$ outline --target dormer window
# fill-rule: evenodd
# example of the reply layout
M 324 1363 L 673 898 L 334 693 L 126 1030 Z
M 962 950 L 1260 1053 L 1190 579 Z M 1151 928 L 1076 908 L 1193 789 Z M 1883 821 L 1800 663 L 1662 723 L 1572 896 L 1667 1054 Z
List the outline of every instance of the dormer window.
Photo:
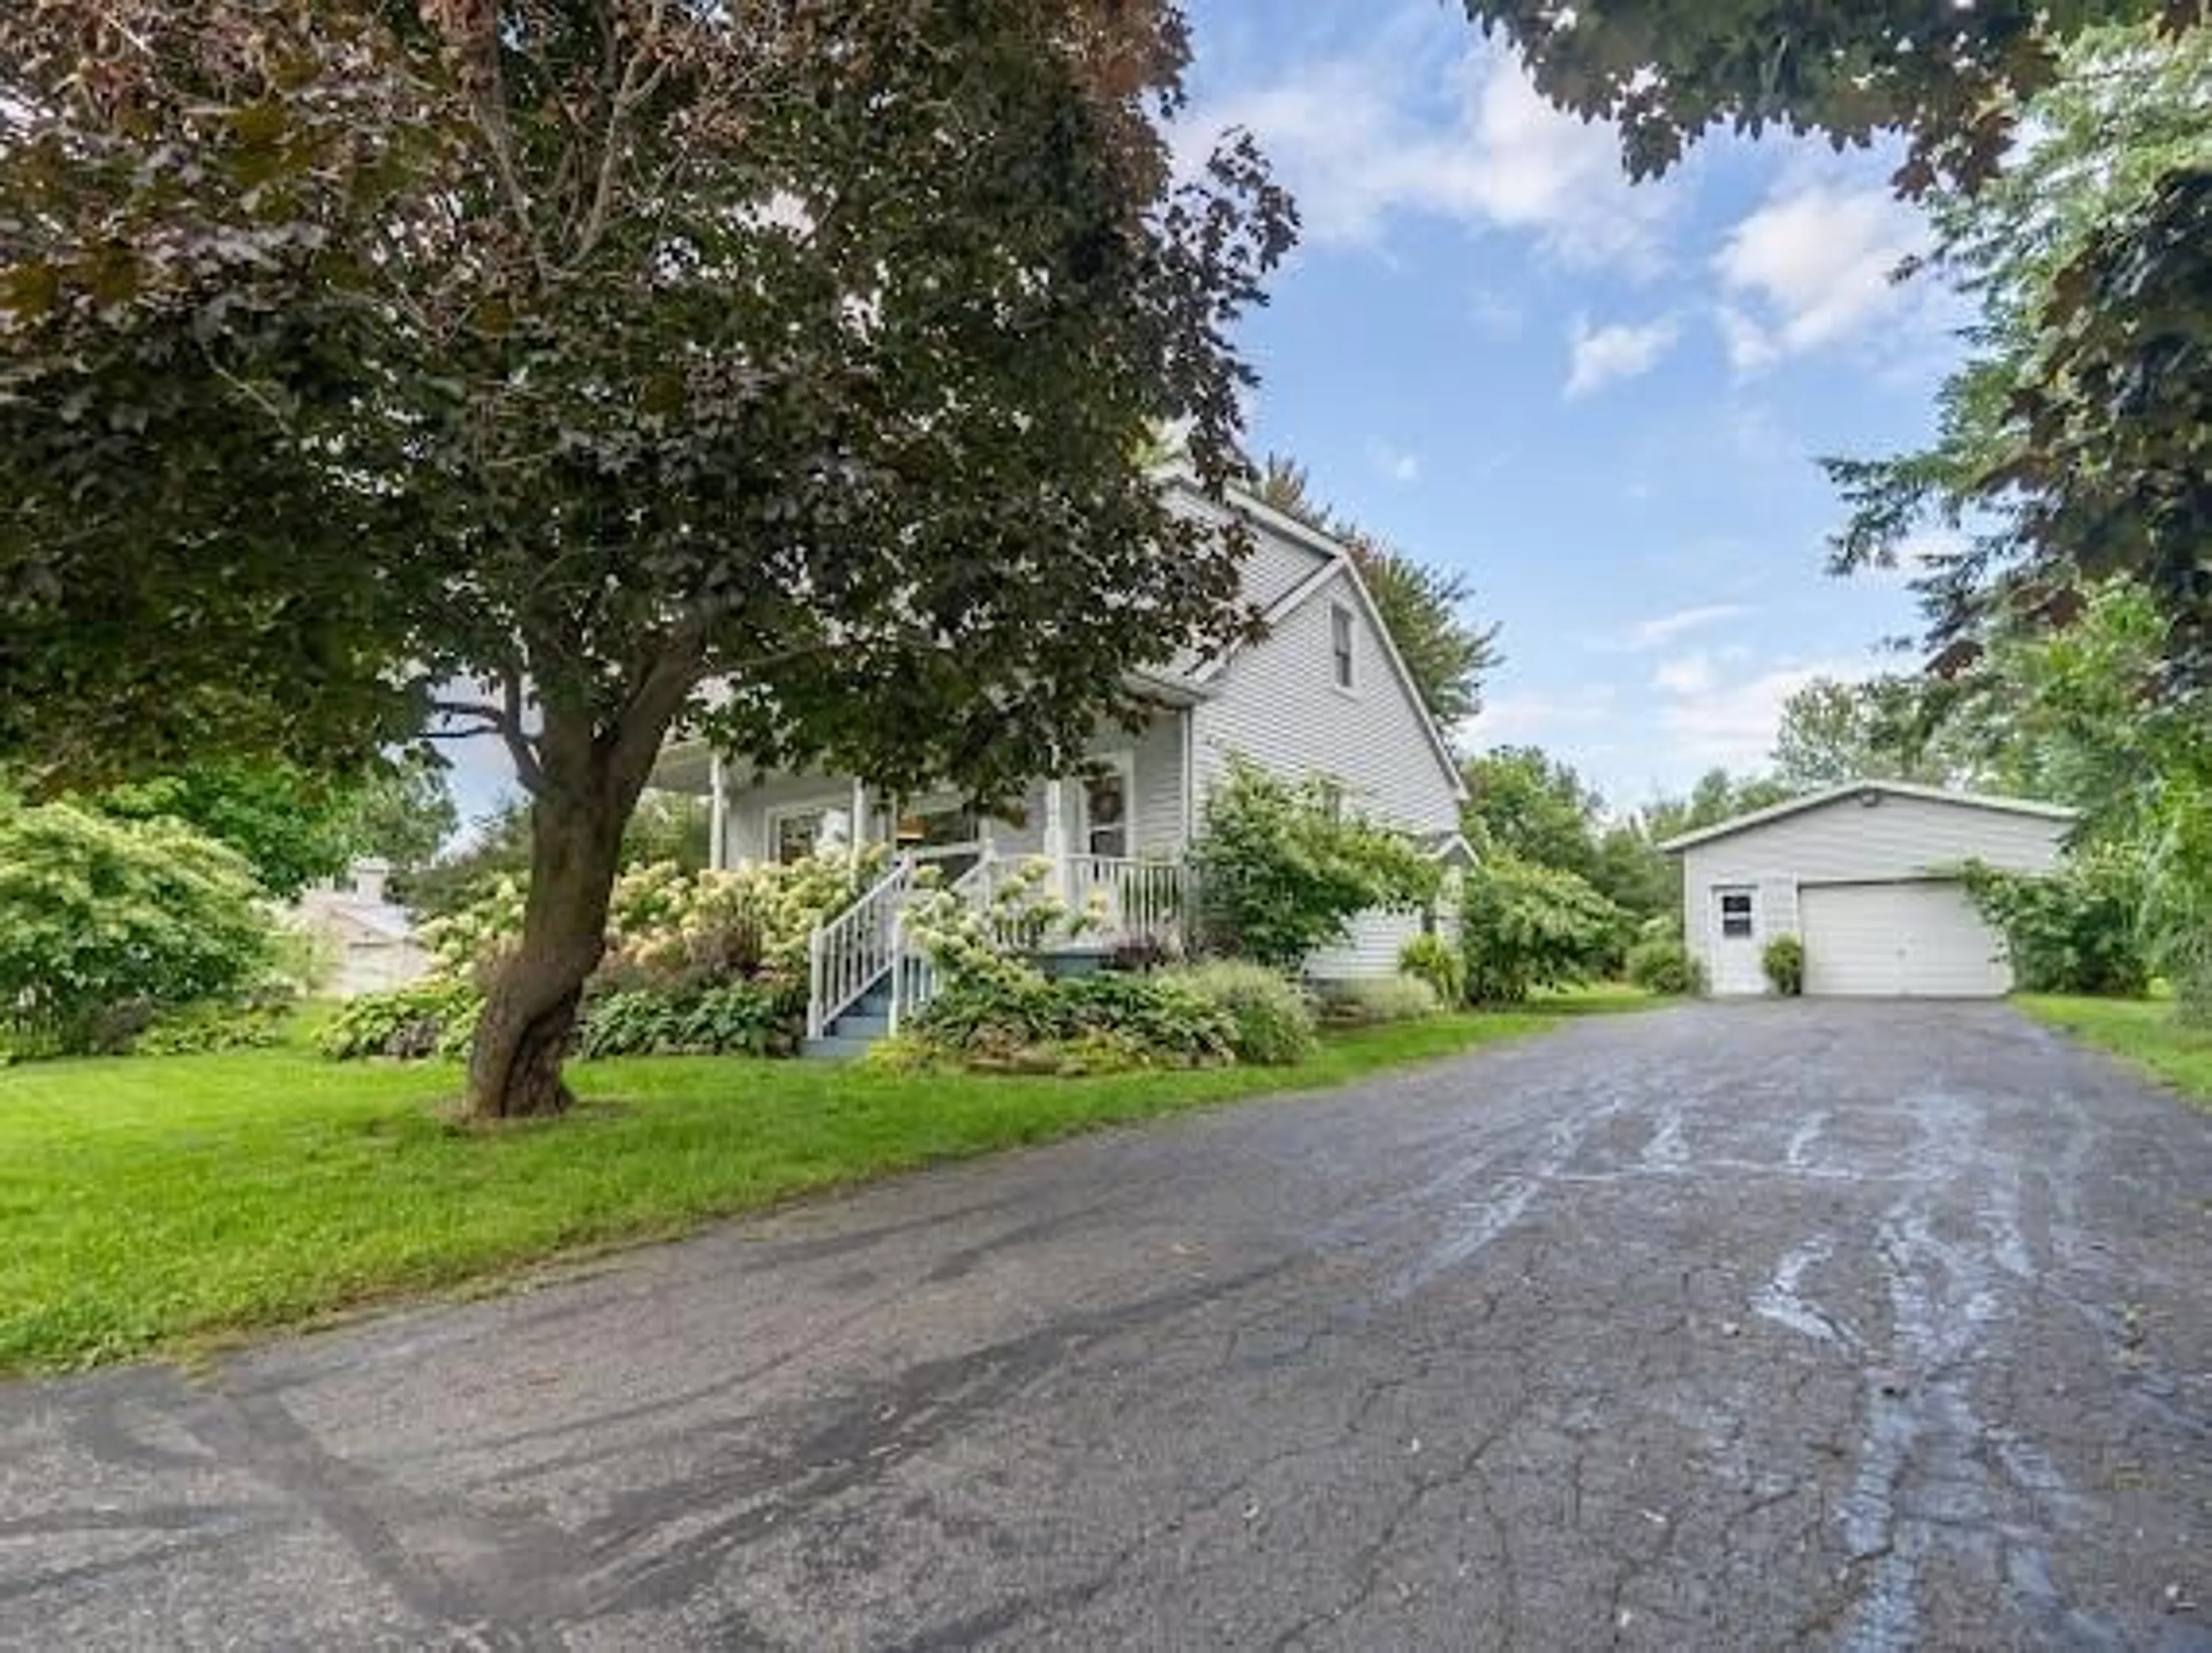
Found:
M 1341 605 L 1334 605 L 1330 610 L 1331 641 L 1334 681 L 1337 687 L 1348 691 L 1355 687 L 1354 625 L 1352 610 Z

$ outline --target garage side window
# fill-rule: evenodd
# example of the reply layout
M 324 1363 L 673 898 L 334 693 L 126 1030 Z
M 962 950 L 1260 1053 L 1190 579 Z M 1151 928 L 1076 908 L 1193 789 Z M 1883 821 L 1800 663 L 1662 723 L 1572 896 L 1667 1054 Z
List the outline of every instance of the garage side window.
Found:
M 1754 934 L 1753 899 L 1750 892 L 1726 892 L 1721 896 L 1722 934 L 1727 939 L 1749 939 Z

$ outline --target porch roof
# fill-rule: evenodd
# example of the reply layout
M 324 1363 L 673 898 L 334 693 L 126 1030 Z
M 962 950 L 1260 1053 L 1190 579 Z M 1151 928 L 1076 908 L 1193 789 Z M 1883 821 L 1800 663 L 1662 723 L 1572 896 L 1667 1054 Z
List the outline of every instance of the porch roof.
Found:
M 648 783 L 655 789 L 705 797 L 711 792 L 711 744 L 704 737 L 690 736 L 670 740 L 663 748 Z M 1169 709 L 1187 709 L 1214 697 L 1216 690 L 1170 672 L 1132 671 L 1123 673 L 1123 684 L 1139 698 Z

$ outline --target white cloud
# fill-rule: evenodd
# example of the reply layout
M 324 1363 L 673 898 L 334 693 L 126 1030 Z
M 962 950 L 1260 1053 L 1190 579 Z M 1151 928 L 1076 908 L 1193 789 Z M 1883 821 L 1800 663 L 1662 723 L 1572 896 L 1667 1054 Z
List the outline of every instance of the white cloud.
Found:
M 1710 652 L 1701 651 L 1662 662 L 1654 673 L 1653 685 L 1676 696 L 1695 696 L 1709 691 L 1718 682 L 1715 659 Z
M 1693 770 L 1718 766 L 1737 769 L 1763 767 L 1770 759 L 1785 702 L 1798 690 L 1819 678 L 1854 682 L 1872 674 L 1865 661 L 1829 660 L 1777 668 L 1741 683 L 1711 681 L 1693 690 L 1682 692 L 1660 709 L 1660 728 L 1674 755 Z
M 1640 653 L 1665 647 L 1689 633 L 1741 617 L 1750 611 L 1745 605 L 1735 604 L 1713 604 L 1688 608 L 1638 622 L 1619 632 L 1586 641 L 1586 646 L 1598 653 Z
M 1382 438 L 1370 438 L 1368 446 L 1369 457 L 1377 471 L 1390 481 L 1401 484 L 1409 484 L 1419 479 L 1421 467 L 1419 455 L 1409 451 L 1402 450 Z
M 1917 294 L 1892 279 L 1901 262 L 1926 246 L 1927 230 L 1920 216 L 1880 184 L 1852 187 L 1832 181 L 1807 184 L 1785 179 L 1759 208 L 1737 224 L 1713 262 L 1723 295 L 1716 315 L 1731 362 L 1741 372 L 1755 372 L 1789 357 L 1847 343 L 1899 319 L 1917 303 Z
M 1571 333 L 1571 370 L 1564 394 L 1571 399 L 1588 395 L 1613 380 L 1637 377 L 1651 370 L 1669 351 L 1679 338 L 1679 325 L 1669 316 L 1640 326 L 1614 323 L 1592 331 L 1586 317 L 1577 317 Z
M 1540 743 L 1562 730 L 1601 724 L 1614 716 L 1616 692 L 1610 684 L 1595 684 L 1561 693 L 1534 690 L 1499 696 L 1490 701 L 1468 726 L 1474 744 L 1486 748 L 1503 744 Z
M 1614 130 L 1558 112 L 1538 94 L 1510 54 L 1480 46 L 1458 51 L 1457 27 L 1409 43 L 1401 31 L 1385 30 L 1361 53 L 1298 64 L 1277 81 L 1241 90 L 1195 110 L 1177 125 L 1186 163 L 1225 128 L 1249 128 L 1298 202 L 1307 244 L 1381 246 L 1391 221 L 1402 215 L 1443 218 L 1477 228 L 1528 232 L 1550 254 L 1569 263 L 1649 271 L 1658 264 L 1662 228 L 1681 197 L 1680 190 L 1628 184 Z M 1425 47 L 1441 39 L 1455 42 L 1449 54 Z

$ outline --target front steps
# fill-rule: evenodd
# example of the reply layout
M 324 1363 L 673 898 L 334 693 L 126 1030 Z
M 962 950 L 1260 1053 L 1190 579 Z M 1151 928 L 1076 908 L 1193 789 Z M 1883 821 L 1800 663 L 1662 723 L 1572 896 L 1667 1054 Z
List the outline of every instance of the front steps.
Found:
M 890 988 L 888 973 L 846 1011 L 829 1023 L 822 1037 L 807 1039 L 802 1042 L 800 1054 L 806 1059 L 848 1059 L 859 1057 L 890 1033 Z

